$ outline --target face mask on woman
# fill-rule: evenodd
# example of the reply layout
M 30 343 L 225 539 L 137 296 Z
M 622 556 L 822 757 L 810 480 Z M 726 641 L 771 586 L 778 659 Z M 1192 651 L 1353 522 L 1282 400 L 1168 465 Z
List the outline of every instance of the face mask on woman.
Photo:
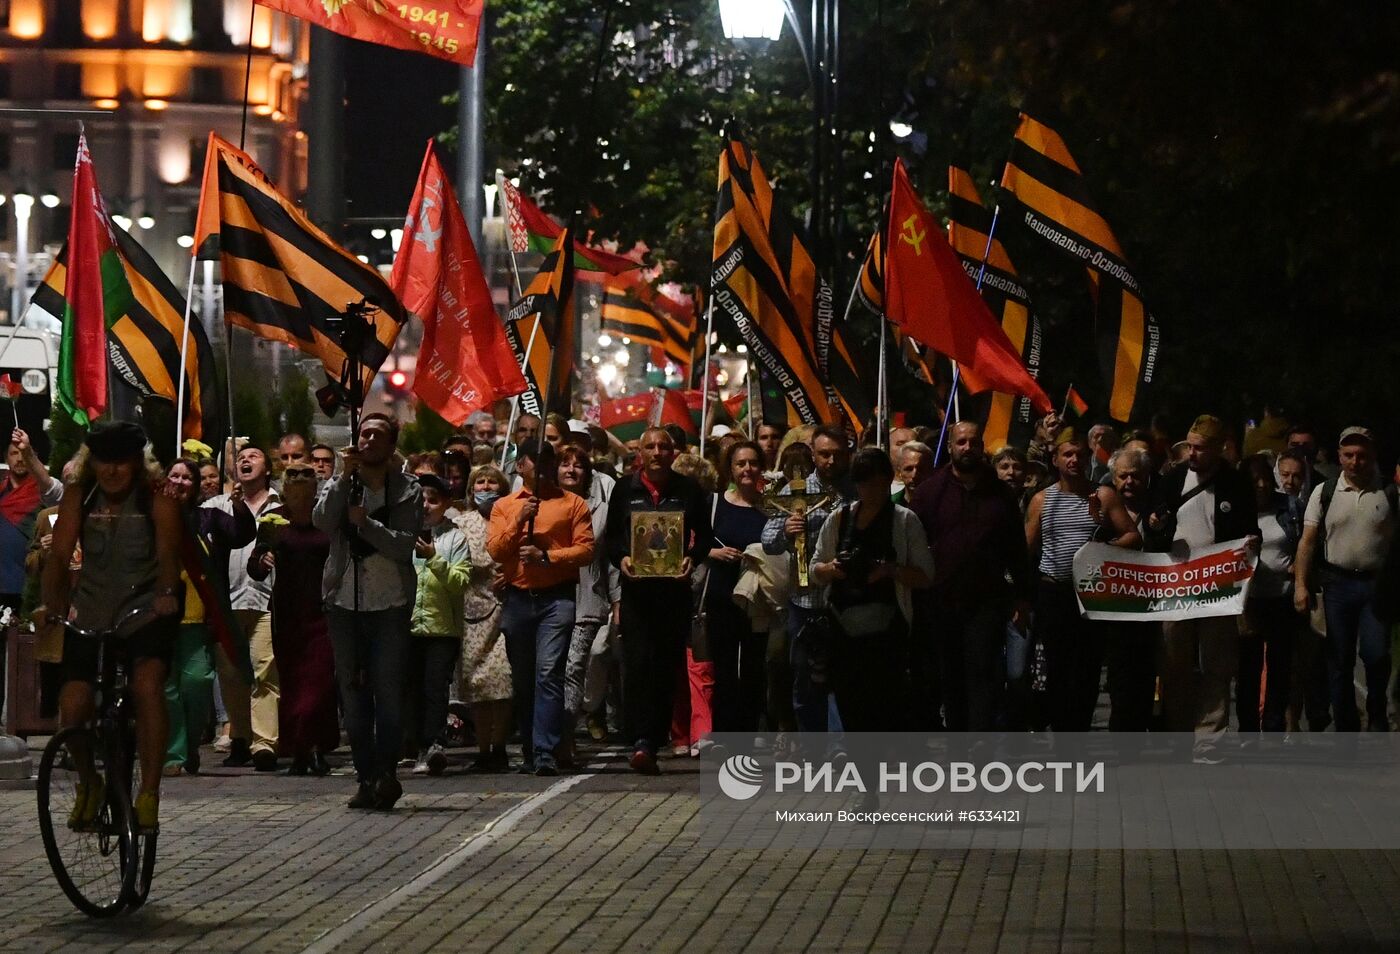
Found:
M 491 490 L 478 490 L 473 493 L 473 499 L 477 507 L 484 507 L 500 497 L 499 491 Z

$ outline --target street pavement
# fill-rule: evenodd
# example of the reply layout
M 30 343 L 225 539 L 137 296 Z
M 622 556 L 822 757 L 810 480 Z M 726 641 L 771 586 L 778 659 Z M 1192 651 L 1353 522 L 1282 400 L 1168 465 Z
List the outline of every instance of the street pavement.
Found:
M 0 789 L 0 951 L 259 951 L 506 951 L 1093 951 L 1400 951 L 1400 851 L 1004 851 L 714 850 L 698 846 L 697 761 L 664 759 L 661 778 L 633 776 L 619 751 L 584 746 L 588 769 L 558 779 L 466 775 L 458 759 L 441 779 L 403 775 L 406 795 L 393 813 L 352 812 L 344 806 L 353 789 L 350 777 L 288 778 L 220 768 L 212 748 L 204 752 L 205 776 L 165 780 L 157 873 L 148 906 L 133 915 L 98 922 L 75 912 L 52 879 L 38 835 L 32 786 Z

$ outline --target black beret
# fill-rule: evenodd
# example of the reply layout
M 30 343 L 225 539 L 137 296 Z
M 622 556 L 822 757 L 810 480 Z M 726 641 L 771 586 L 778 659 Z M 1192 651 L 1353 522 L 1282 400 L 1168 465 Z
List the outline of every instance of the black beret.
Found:
M 147 436 L 139 424 L 127 421 L 102 421 L 93 426 L 84 441 L 94 459 L 99 461 L 114 462 L 141 456 L 147 443 Z

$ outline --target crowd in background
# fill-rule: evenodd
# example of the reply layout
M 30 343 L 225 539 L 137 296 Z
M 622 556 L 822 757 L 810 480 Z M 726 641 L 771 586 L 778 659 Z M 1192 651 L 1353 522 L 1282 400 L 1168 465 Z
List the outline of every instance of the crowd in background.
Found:
M 69 725 L 91 716 L 94 659 L 61 622 L 97 629 L 140 618 L 128 639 L 143 774 L 137 817 L 154 826 L 161 777 L 200 774 L 200 743 L 212 741 L 225 766 L 325 776 L 345 733 L 358 786 L 350 807 L 391 809 L 403 792 L 397 773 L 441 774 L 453 764 L 447 750 L 475 741 L 467 771 L 554 774 L 574 768 L 576 739 L 622 742 L 633 771 L 656 774 L 665 758 L 702 756 L 720 735 L 786 758 L 821 757 L 841 732 L 1159 730 L 1194 733 L 1196 761 L 1218 762 L 1231 719 L 1240 733 L 1359 730 L 1387 731 L 1397 486 L 1380 473 L 1371 432 L 1348 426 L 1327 454 L 1312 429 L 1295 427 L 1273 448 L 1241 458 L 1238 439 L 1220 419 L 1202 414 L 1182 437 L 1096 425 L 1085 434 L 1047 415 L 1027 448 L 985 448 L 978 424 L 866 431 L 861 443 L 837 426 L 714 428 L 701 448 L 679 426 L 651 427 L 626 444 L 584 421 L 518 415 L 510 432 L 483 411 L 433 453 L 400 455 L 395 419 L 365 414 L 352 446 L 338 449 L 288 433 L 273 448 L 229 447 L 223 469 L 202 444 L 163 468 L 135 423 L 98 424 L 60 479 L 50 476 L 22 431 L 13 432 L 0 499 L 0 599 L 7 626 L 36 625 L 46 703 Z M 1233 541 L 1258 564 L 1243 615 L 1168 622 L 1102 622 L 1084 619 L 1074 592 L 1073 555 L 1090 541 L 1181 556 Z M 1362 707 L 1353 680 L 1358 654 L 1365 674 Z M 1106 674 L 1108 714 L 1097 715 Z

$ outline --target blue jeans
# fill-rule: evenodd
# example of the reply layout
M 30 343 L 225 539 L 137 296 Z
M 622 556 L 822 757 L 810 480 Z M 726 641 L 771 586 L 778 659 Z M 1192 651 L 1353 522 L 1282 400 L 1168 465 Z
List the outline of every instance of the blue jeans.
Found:
M 370 782 L 394 774 L 403 745 L 402 711 L 412 607 L 407 605 L 386 610 L 353 612 L 336 606 L 329 607 L 326 615 L 334 652 L 336 676 L 356 774 L 359 782 Z
M 1327 626 L 1326 647 L 1331 700 L 1337 731 L 1360 731 L 1360 718 L 1356 704 L 1353 677 L 1358 650 L 1365 669 L 1366 678 L 1368 722 L 1372 729 L 1388 728 L 1386 689 L 1391 670 L 1391 663 L 1388 628 L 1376 616 L 1373 610 L 1375 581 L 1352 579 L 1328 572 L 1323 580 L 1323 602 Z
M 564 709 L 564 682 L 566 659 L 575 617 L 574 586 L 570 585 L 545 591 L 531 592 L 514 588 L 507 590 L 501 621 L 512 672 L 514 706 L 527 764 L 553 763 L 553 754 L 561 739 Z

